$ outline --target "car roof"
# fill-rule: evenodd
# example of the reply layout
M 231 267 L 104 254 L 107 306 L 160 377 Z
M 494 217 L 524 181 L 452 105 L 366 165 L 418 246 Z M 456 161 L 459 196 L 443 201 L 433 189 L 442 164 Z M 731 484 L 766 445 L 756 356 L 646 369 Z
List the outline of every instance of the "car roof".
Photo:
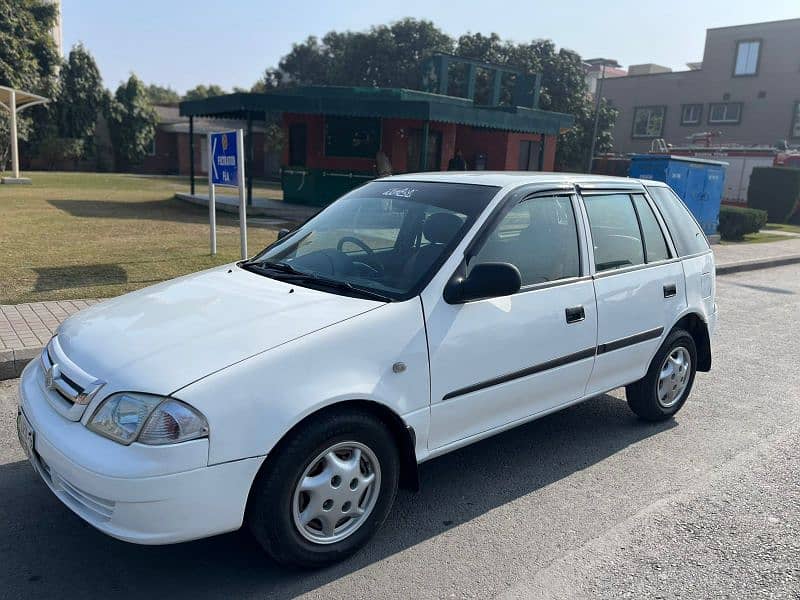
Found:
M 665 186 L 662 182 L 629 178 L 589 174 L 542 172 L 514 171 L 450 171 L 446 172 L 431 172 L 409 173 L 382 178 L 381 181 L 408 181 L 454 183 L 480 185 L 488 185 L 502 187 L 529 184 L 560 184 L 589 185 L 596 184 L 610 186 L 614 184 L 622 184 L 627 187 L 637 184 L 652 186 Z

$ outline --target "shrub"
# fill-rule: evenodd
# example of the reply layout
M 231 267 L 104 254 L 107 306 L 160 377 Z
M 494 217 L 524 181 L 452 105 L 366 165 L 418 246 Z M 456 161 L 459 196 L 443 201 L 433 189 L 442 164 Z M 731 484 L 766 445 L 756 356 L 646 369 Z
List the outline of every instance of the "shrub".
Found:
M 798 214 L 798 203 L 800 199 L 800 169 L 777 167 L 757 167 L 753 169 L 748 188 L 748 207 L 767 211 L 770 222 L 785 223 Z
M 743 239 L 744 235 L 758 232 L 767 222 L 767 212 L 763 210 L 726 206 L 722 206 L 720 210 L 718 230 L 723 240 L 734 241 Z

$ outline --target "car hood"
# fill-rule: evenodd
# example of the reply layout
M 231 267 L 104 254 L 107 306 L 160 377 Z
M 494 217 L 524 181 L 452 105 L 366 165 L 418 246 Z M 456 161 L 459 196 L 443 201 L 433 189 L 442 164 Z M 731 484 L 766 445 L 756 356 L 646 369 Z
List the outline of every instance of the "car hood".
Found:
M 380 306 L 381 302 L 344 296 L 306 288 L 279 281 L 229 265 L 176 279 L 99 303 L 66 320 L 58 330 L 59 344 L 67 357 L 85 371 L 109 384 L 109 390 L 130 390 L 166 394 L 239 361 Z

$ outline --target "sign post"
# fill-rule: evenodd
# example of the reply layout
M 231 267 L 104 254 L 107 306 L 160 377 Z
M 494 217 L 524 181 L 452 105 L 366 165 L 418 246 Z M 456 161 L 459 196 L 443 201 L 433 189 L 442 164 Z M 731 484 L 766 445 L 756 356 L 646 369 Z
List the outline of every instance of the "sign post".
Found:
M 215 186 L 232 187 L 238 187 L 241 255 L 242 259 L 248 258 L 247 247 L 245 183 L 244 156 L 244 137 L 242 128 L 238 130 L 209 134 L 209 210 L 211 255 L 216 254 Z

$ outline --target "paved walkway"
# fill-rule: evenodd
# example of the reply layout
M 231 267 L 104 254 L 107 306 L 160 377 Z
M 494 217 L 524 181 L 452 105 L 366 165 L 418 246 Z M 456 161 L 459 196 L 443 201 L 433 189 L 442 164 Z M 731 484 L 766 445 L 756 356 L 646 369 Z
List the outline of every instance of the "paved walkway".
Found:
M 0 305 L 0 380 L 17 376 L 27 362 L 38 354 L 62 321 L 72 314 L 100 300 L 86 300 L 54 301 L 12 305 Z M 800 262 L 800 238 L 770 243 L 721 245 L 713 246 L 717 261 L 717 267 L 723 272 L 733 272 L 743 265 L 750 268 L 761 268 L 772 266 L 769 261 L 782 258 Z

